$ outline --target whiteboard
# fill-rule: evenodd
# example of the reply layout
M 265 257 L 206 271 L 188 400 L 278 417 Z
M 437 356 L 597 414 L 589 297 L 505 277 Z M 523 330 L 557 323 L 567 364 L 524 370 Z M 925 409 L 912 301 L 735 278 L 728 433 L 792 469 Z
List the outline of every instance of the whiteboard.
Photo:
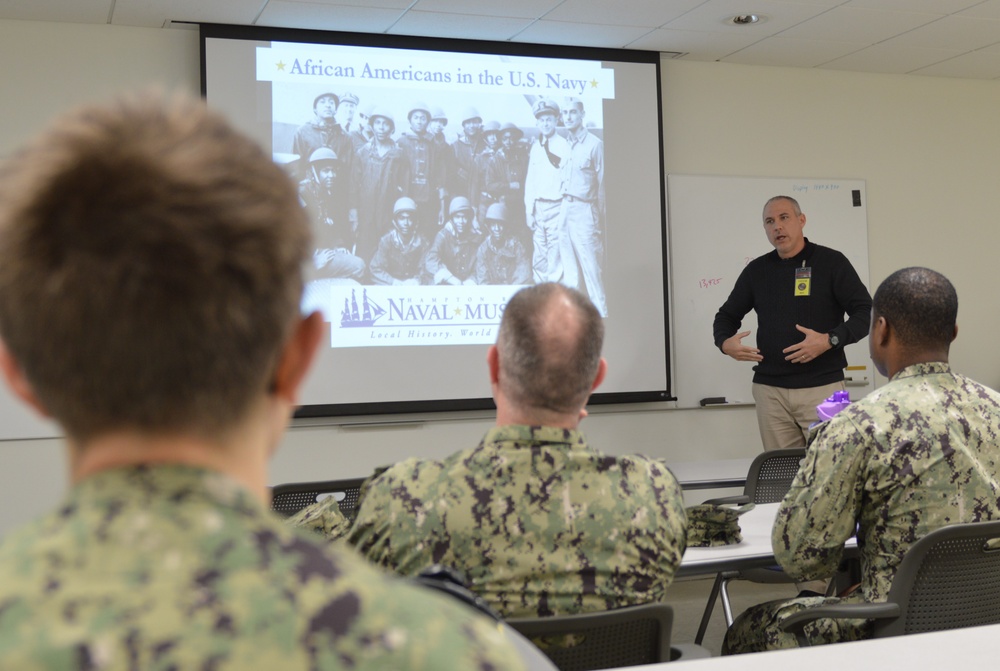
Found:
M 673 392 L 679 408 L 698 407 L 701 398 L 725 397 L 728 403 L 752 403 L 752 362 L 738 362 L 723 354 L 714 344 L 712 327 L 715 314 L 727 298 L 745 264 L 772 249 L 763 229 L 762 212 L 765 201 L 776 195 L 788 195 L 798 200 L 806 219 L 804 235 L 812 242 L 844 252 L 870 291 L 865 181 L 861 180 L 669 175 L 667 179 L 671 303 Z M 845 374 L 851 398 L 856 400 L 875 388 L 867 338 L 844 348 L 849 367 Z M 755 344 L 757 324 L 753 310 L 744 319 L 740 330 L 752 331 L 743 344 Z

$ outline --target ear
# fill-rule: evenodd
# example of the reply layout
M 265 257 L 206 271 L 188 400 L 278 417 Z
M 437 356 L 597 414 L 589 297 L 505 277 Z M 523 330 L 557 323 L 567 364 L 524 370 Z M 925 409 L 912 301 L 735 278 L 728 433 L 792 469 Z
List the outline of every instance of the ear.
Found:
M 883 316 L 878 316 L 872 325 L 870 337 L 875 343 L 881 347 L 887 346 L 891 332 L 891 327 Z
M 31 385 L 20 366 L 10 353 L 5 344 L 0 341 L 0 370 L 8 387 L 18 398 L 37 412 L 42 417 L 51 418 L 51 415 L 35 394 Z
M 299 320 L 293 330 L 281 353 L 272 384 L 271 393 L 292 405 L 296 405 L 299 390 L 315 356 L 324 328 L 324 324 L 321 313 L 314 312 L 306 317 Z
M 954 327 L 954 329 L 953 334 L 951 339 L 952 343 L 957 337 L 958 331 L 958 327 L 957 323 Z
M 598 370 L 591 388 L 592 393 L 603 381 L 606 375 L 607 369 L 607 364 L 606 359 L 602 357 L 599 362 Z
M 499 381 L 499 355 L 496 345 L 491 345 L 488 350 L 487 355 L 487 361 L 489 372 L 491 385 L 495 387 Z

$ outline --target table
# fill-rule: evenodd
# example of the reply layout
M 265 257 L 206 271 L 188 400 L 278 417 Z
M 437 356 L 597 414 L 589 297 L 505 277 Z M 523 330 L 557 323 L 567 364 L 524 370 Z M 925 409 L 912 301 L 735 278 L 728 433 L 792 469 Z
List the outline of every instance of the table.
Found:
M 908 669 L 993 668 L 996 664 L 996 642 L 1000 636 L 1000 624 L 974 627 L 796 649 L 764 652 L 724 657 L 699 658 L 685 661 L 682 668 L 694 671 L 774 671 L 778 669 L 807 669 L 811 671 L 882 671 L 889 669 Z M 677 662 L 628 667 L 634 671 L 677 671 Z
M 678 577 L 717 573 L 721 571 L 771 566 L 776 564 L 771 543 L 771 532 L 780 502 L 776 503 L 758 504 L 751 510 L 740 516 L 740 524 L 743 541 L 739 544 L 711 547 L 688 547 L 683 556 L 681 564 L 676 574 Z M 844 544 L 849 557 L 857 546 L 856 539 L 852 537 Z
M 775 565 L 775 561 L 771 543 L 771 532 L 779 503 L 758 504 L 740 517 L 740 524 L 743 541 L 739 544 L 711 547 L 687 547 L 676 575 L 686 576 L 717 573 L 724 570 L 742 569 Z
M 753 457 L 747 458 L 706 461 L 684 462 L 667 464 L 683 489 L 704 489 L 743 488 Z

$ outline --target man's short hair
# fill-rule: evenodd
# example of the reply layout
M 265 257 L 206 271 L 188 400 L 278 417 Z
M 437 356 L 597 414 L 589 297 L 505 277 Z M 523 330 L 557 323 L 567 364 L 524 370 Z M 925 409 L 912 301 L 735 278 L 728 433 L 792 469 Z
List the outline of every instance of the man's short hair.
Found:
M 523 407 L 545 409 L 557 412 L 573 412 L 582 407 L 588 398 L 599 367 L 604 331 L 604 326 L 600 314 L 588 298 L 577 290 L 555 283 L 542 283 L 518 291 L 506 305 L 500 325 L 497 344 L 501 369 L 506 391 L 514 402 Z M 550 302 L 560 297 L 567 297 L 575 309 L 575 328 L 570 339 L 554 336 L 548 318 L 552 315 L 548 308 Z
M 788 201 L 793 207 L 794 212 L 798 216 L 802 214 L 802 211 L 799 203 L 795 198 L 784 195 L 778 195 L 767 200 L 763 208 L 762 212 L 766 212 L 769 205 L 776 201 L 783 200 Z
M 897 337 L 903 346 L 935 348 L 946 347 L 953 341 L 958 309 L 958 294 L 951 282 L 942 274 L 924 267 L 908 267 L 894 272 L 881 283 L 873 296 L 873 311 L 875 315 L 883 317 L 894 330 Z
M 309 244 L 308 222 L 294 184 L 260 147 L 194 98 L 148 94 L 71 112 L 9 160 L 0 173 L 0 336 L 25 374 L 39 400 L 73 438 L 84 440 L 115 430 L 135 430 L 148 433 L 193 432 L 210 436 L 229 429 L 269 387 L 280 352 L 298 315 L 302 289 L 302 266 Z

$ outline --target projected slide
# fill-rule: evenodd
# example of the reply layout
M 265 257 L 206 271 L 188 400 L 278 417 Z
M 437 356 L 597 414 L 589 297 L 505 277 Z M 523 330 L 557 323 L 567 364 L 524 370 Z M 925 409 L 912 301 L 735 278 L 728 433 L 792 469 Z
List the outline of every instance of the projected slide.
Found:
M 275 42 L 256 49 L 256 79 L 272 83 L 273 152 L 300 182 L 300 194 L 314 221 L 317 242 L 303 309 L 320 309 L 331 324 L 331 347 L 349 347 L 492 343 L 504 302 L 519 285 L 555 280 L 585 290 L 606 316 L 605 292 L 603 103 L 615 95 L 614 71 L 595 61 L 468 54 L 457 60 L 452 53 Z
M 660 400 L 669 396 L 664 179 L 660 137 L 659 57 L 656 53 L 426 39 L 251 27 L 201 26 L 205 99 L 265 146 L 298 185 L 301 201 L 313 223 L 315 244 L 307 264 L 303 311 L 322 311 L 330 330 L 303 393 L 301 414 L 345 414 L 488 406 L 490 393 L 484 362 L 509 298 L 523 286 L 554 280 L 586 293 L 605 317 L 608 374 L 600 391 L 616 401 Z

